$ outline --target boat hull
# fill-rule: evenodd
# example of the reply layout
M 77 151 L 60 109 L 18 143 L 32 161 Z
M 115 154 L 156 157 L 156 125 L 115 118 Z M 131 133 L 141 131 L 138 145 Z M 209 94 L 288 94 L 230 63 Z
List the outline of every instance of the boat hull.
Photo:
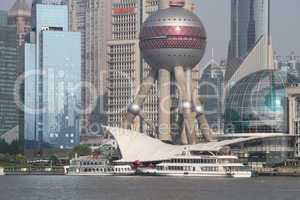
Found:
M 70 176 L 131 176 L 135 175 L 135 172 L 127 173 L 95 173 L 83 172 L 81 173 L 68 173 L 65 175 Z
M 138 174 L 140 175 L 149 176 L 164 176 L 183 177 L 220 177 L 239 178 L 250 178 L 252 177 L 252 173 L 251 171 L 237 172 L 232 172 L 228 173 L 224 172 L 185 172 L 167 171 L 152 171 L 154 170 L 149 171 L 145 170 L 146 171 L 140 170 Z

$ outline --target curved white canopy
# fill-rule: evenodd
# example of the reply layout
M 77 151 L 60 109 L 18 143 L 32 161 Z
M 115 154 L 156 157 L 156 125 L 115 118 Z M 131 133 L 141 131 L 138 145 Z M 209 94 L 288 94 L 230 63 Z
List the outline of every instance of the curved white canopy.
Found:
M 220 151 L 224 147 L 229 145 L 243 142 L 251 140 L 265 138 L 270 137 L 274 137 L 274 135 L 253 136 L 245 138 L 240 138 L 220 141 L 205 143 L 201 143 L 194 145 L 172 145 L 164 143 L 157 139 L 153 138 L 141 133 L 130 130 L 118 128 L 108 127 L 104 127 L 116 140 L 119 146 L 120 152 L 121 150 L 122 159 L 117 162 L 133 162 L 137 161 L 144 162 L 151 162 L 167 160 L 171 159 L 174 155 L 181 154 L 184 150 L 195 151 L 204 151 L 213 152 Z

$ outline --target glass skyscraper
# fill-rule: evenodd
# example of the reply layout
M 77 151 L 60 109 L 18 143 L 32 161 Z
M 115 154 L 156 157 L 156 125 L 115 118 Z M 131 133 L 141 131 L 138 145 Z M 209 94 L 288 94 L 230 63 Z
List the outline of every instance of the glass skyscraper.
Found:
M 251 54 L 258 54 L 255 59 L 258 60 L 263 58 L 268 59 L 268 55 L 263 52 L 269 48 L 270 38 L 270 0 L 231 0 L 231 36 L 229 45 L 228 56 L 228 66 L 226 71 L 225 82 L 229 81 L 252 50 L 258 45 L 259 41 L 264 40 L 263 47 L 256 51 L 262 51 Z M 258 66 L 264 69 L 267 66 Z M 258 67 L 257 65 L 252 67 Z
M 0 11 L 0 135 L 1 135 L 12 129 L 17 125 L 16 110 L 16 106 L 14 102 L 14 88 L 16 79 L 17 57 L 16 34 L 16 26 L 12 26 L 8 25 L 8 14 L 4 11 Z
M 231 0 L 231 34 L 230 47 L 229 58 L 242 58 L 246 56 L 249 52 L 255 45 L 258 40 L 264 35 L 267 35 L 269 30 L 269 0 Z
M 60 5 L 42 4 L 38 1 L 33 3 L 32 14 L 32 31 L 28 36 L 28 40 L 25 45 L 24 64 L 25 71 L 24 110 L 25 115 L 24 124 L 25 149 L 49 149 L 53 148 L 62 149 L 68 149 L 79 143 L 80 131 L 80 110 L 81 94 L 80 90 L 81 72 L 81 60 L 80 33 L 76 32 L 69 32 L 68 25 L 68 8 L 64 5 Z

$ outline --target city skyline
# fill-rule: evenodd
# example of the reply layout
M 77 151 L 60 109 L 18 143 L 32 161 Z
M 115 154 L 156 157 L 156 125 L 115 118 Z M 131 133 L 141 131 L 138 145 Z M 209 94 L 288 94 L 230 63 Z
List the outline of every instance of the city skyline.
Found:
M 300 46 L 297 37 L 300 33 L 298 22 L 300 0 L 87 0 L 0 0 L 0 180 L 3 199 L 75 199 L 106 199 L 111 200 L 128 199 L 187 200 L 191 199 L 213 200 L 221 198 L 225 200 L 241 200 L 264 199 L 268 200 L 297 199 L 300 191 L 291 180 L 300 176 Z
M 230 0 L 198 0 L 193 2 L 197 5 L 197 13 L 202 20 L 207 30 L 209 36 L 208 41 L 208 50 L 202 62 L 207 62 L 211 56 L 211 49 L 214 48 L 214 54 L 216 59 L 218 60 L 227 58 L 228 44 L 230 37 Z M 273 46 L 278 55 L 286 55 L 293 51 L 297 54 L 300 54 L 300 45 L 296 46 L 295 43 L 298 35 L 300 35 L 300 29 L 297 25 L 297 20 L 292 20 L 295 19 L 300 18 L 300 14 L 297 10 L 300 6 L 300 1 L 296 0 L 290 0 L 284 1 L 284 10 L 282 9 L 283 5 L 282 1 L 278 0 L 271 0 L 272 7 L 271 12 L 271 27 Z M 0 10 L 8 10 L 13 5 L 14 1 L 10 0 L 2 0 L 0 3 Z M 27 0 L 28 4 L 30 4 L 32 0 Z M 219 34 L 221 29 L 222 35 Z

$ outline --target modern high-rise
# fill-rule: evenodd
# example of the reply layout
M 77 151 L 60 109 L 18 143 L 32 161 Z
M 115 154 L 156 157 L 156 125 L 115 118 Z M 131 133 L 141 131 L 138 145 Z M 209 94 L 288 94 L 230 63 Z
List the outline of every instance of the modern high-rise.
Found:
M 273 68 L 272 48 L 270 36 L 270 0 L 231 0 L 231 36 L 228 55 L 228 65 L 225 78 L 230 87 L 240 79 L 251 73 L 257 72 L 257 70 Z
M 108 126 L 119 126 L 127 111 L 127 107 L 132 101 L 140 86 L 141 82 L 149 73 L 149 66 L 142 60 L 139 45 L 139 35 L 142 23 L 150 14 L 158 9 L 158 0 L 143 1 L 131 0 L 114 0 L 112 6 L 112 40 L 108 42 L 108 83 L 107 81 L 108 87 Z M 136 130 L 153 134 L 154 130 L 149 127 L 145 121 L 149 122 L 155 126 L 158 122 L 158 98 L 155 94 L 156 86 L 147 99 L 143 109 L 144 119 L 137 118 L 132 128 Z
M 231 0 L 231 34 L 230 47 L 229 58 L 244 58 L 249 53 L 256 43 L 263 35 L 267 34 L 268 28 L 268 0 Z
M 198 95 L 202 97 L 202 100 L 204 105 L 206 117 L 209 124 L 213 131 L 218 134 L 222 134 L 224 126 L 224 115 L 223 117 L 224 109 L 224 86 L 225 68 L 224 63 L 220 64 L 212 59 L 201 71 L 200 76 L 202 76 L 198 80 Z
M 80 107 L 81 101 L 81 67 L 80 32 L 69 32 L 68 15 L 68 7 L 65 5 L 54 5 L 47 2 L 34 1 L 32 9 L 32 32 L 28 35 L 28 39 L 25 45 L 24 56 L 24 82 L 25 88 L 24 95 L 24 123 L 25 151 L 47 149 L 70 149 L 75 145 L 79 144 L 80 130 L 80 117 L 81 111 Z
M 11 26 L 15 26 L 16 28 L 16 38 L 15 40 L 17 48 L 16 69 L 16 77 L 20 77 L 24 70 L 22 65 L 23 47 L 25 40 L 26 34 L 31 30 L 30 21 L 30 17 L 31 15 L 29 7 L 26 2 L 25 0 L 16 0 L 15 2 L 8 12 L 8 24 Z M 23 137 L 23 129 L 24 131 L 23 122 L 24 118 L 23 113 L 19 108 L 18 106 L 17 108 L 17 128 L 19 132 L 18 134 L 20 139 L 24 138 Z M 23 96 L 22 91 L 19 96 Z M 15 92 L 19 92 L 21 91 L 17 91 Z
M 106 49 L 107 45 L 107 41 L 111 39 L 111 8 L 112 2 L 105 0 L 68 0 L 70 20 L 70 30 L 81 32 L 81 42 L 82 48 L 81 52 L 82 56 L 82 64 L 81 68 L 82 74 L 82 80 L 85 84 L 82 90 L 82 105 L 85 109 L 85 113 L 83 115 L 83 119 L 84 133 L 88 133 L 95 123 L 98 124 L 106 124 L 106 117 L 105 113 L 106 109 L 107 89 L 106 85 L 107 69 L 107 54 Z
M 114 0 L 112 6 L 112 40 L 108 42 L 108 54 L 109 56 L 108 61 L 109 65 L 108 70 L 108 126 L 119 126 L 126 113 L 127 107 L 133 100 L 134 95 L 138 90 L 142 77 L 141 64 L 142 62 L 139 49 L 139 42 L 138 37 L 141 24 L 141 2 L 135 0 L 131 1 L 127 0 Z M 135 126 L 135 130 L 140 130 L 140 121 L 136 119 Z
M 69 27 L 70 31 L 79 32 L 81 33 L 81 79 L 83 82 L 86 81 L 86 77 L 85 73 L 86 69 L 86 61 L 85 57 L 86 47 L 86 20 L 87 4 L 88 0 L 66 0 L 67 6 L 68 4 L 69 18 Z M 88 92 L 87 92 L 85 87 L 82 87 L 81 92 L 81 105 L 83 109 L 85 108 L 88 103 Z M 88 125 L 87 121 L 86 123 L 88 117 L 88 113 L 84 111 L 84 112 L 81 113 L 81 120 L 82 118 L 81 126 L 84 127 Z M 85 130 L 87 129 L 82 129 Z
M 16 105 L 14 102 L 14 88 L 16 79 L 17 61 L 16 31 L 16 26 L 8 25 L 8 13 L 5 11 L 0 11 L 0 135 L 5 133 L 17 126 Z

